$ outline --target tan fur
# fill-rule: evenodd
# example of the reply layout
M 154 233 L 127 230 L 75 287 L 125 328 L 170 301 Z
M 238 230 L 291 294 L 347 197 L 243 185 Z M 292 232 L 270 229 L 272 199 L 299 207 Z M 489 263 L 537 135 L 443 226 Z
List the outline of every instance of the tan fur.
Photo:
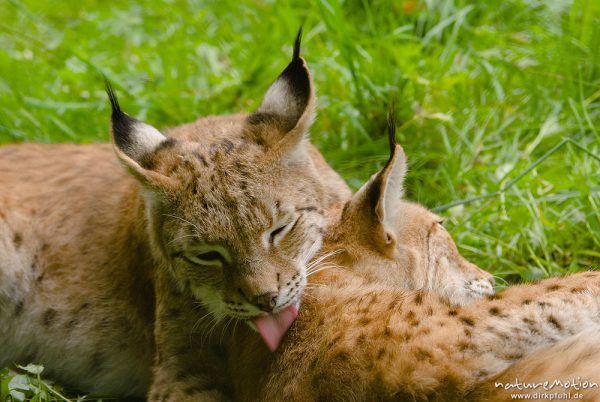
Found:
M 113 149 L 108 145 L 12 145 L 0 147 L 0 331 L 0 366 L 30 362 L 43 363 L 49 376 L 84 391 L 143 396 L 150 388 L 149 401 L 221 400 L 228 397 L 230 385 L 223 342 L 235 318 L 247 319 L 267 311 L 282 309 L 300 299 L 306 279 L 305 264 L 318 249 L 327 223 L 325 212 L 351 194 L 345 184 L 304 137 L 313 117 L 314 93 L 307 67 L 296 51 L 293 60 L 268 91 L 259 110 L 251 115 L 214 116 L 170 130 L 167 136 L 122 112 L 111 89 Z
M 312 281 L 299 316 L 277 353 L 270 354 L 253 333 L 242 330 L 231 347 L 236 358 L 231 361 L 232 377 L 236 385 L 236 397 L 241 400 L 330 401 L 451 401 L 478 400 L 473 391 L 478 382 L 487 380 L 524 356 L 600 323 L 600 273 L 592 272 L 545 280 L 535 284 L 516 286 L 500 294 L 474 300 L 484 294 L 480 289 L 464 298 L 469 288 L 454 285 L 455 290 L 446 292 L 442 283 L 479 277 L 488 280 L 487 276 L 459 256 L 454 244 L 440 226 L 438 218 L 418 206 L 397 202 L 397 219 L 394 226 L 386 224 L 378 210 L 387 194 L 385 179 L 389 165 L 362 188 L 352 199 L 325 241 L 324 251 L 344 250 L 323 263 L 331 267 L 322 271 Z M 449 301 L 461 303 L 475 300 L 458 308 Z M 391 163 L 402 159 L 392 153 Z M 403 288 L 434 290 L 428 292 Z M 423 260 L 430 261 L 424 270 Z
M 237 390 L 238 397 L 244 400 L 331 401 L 439 400 L 450 401 L 481 400 L 468 397 L 476 384 L 502 371 L 525 355 L 600 323 L 600 273 L 580 273 L 566 278 L 545 280 L 533 285 L 517 286 L 488 299 L 457 308 L 450 306 L 436 296 L 413 291 L 403 291 L 352 281 L 340 282 L 338 276 L 334 285 L 314 288 L 305 299 L 302 312 L 276 355 L 260 354 L 260 341 L 254 341 L 248 333 L 246 343 L 237 343 L 234 350 L 244 345 L 244 350 L 238 353 L 245 358 L 233 363 L 233 381 L 258 372 L 263 378 L 246 379 Z M 587 292 L 573 294 L 572 289 L 586 286 Z
M 477 386 L 470 399 L 485 402 L 508 401 L 513 394 L 524 394 L 534 396 L 541 393 L 546 394 L 582 394 L 585 401 L 600 401 L 600 342 L 598 335 L 600 330 L 600 326 L 593 326 L 588 329 L 548 347 L 540 349 L 527 355 L 499 374 Z

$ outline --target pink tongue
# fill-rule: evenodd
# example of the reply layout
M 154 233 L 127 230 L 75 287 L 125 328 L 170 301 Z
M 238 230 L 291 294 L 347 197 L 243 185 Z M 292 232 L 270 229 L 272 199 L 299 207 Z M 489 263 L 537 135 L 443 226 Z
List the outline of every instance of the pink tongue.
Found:
M 292 305 L 277 313 L 259 317 L 254 319 L 254 323 L 268 348 L 273 352 L 277 349 L 284 335 L 296 318 L 298 314 L 297 308 L 293 305 Z

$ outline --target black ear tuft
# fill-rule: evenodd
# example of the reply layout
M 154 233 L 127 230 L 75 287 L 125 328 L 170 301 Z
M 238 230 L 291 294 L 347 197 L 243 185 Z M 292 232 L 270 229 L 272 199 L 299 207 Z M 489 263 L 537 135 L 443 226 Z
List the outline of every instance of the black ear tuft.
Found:
M 392 154 L 390 159 L 392 158 L 396 148 L 396 141 L 395 137 L 396 131 L 396 111 L 395 102 L 393 99 L 390 103 L 388 110 L 387 122 L 388 130 L 388 140 L 391 154 Z
M 396 101 L 392 100 L 388 108 L 387 123 L 387 131 L 388 141 L 390 149 L 390 156 L 384 168 L 380 173 L 383 173 L 395 159 L 396 155 L 397 145 L 395 137 L 396 131 L 396 113 L 395 102 Z
M 293 129 L 301 119 L 307 109 L 309 110 L 308 116 L 308 120 L 312 120 L 312 112 L 311 97 L 313 89 L 309 71 L 304 61 L 299 55 L 301 42 L 302 30 L 301 26 L 295 39 L 293 58 L 277 78 L 266 93 L 262 103 L 257 112 L 249 116 L 247 121 L 252 125 L 267 122 L 272 122 L 279 127 L 285 134 Z
M 112 109 L 112 113 L 122 113 L 117 97 L 109 80 L 104 75 L 103 79 L 104 78 L 105 89 L 109 98 L 109 100 L 111 104 Z
M 105 76 L 104 78 L 106 91 L 110 101 L 112 110 L 111 117 L 111 121 L 113 137 L 115 143 L 119 148 L 124 149 L 128 147 L 131 141 L 130 135 L 133 127 L 137 120 L 128 115 L 121 110 L 116 93 L 115 93 L 111 84 Z
M 303 29 L 302 25 L 301 25 L 298 31 L 294 45 L 293 58 L 293 60 L 297 59 L 300 57 L 300 53 L 302 34 L 302 29 Z

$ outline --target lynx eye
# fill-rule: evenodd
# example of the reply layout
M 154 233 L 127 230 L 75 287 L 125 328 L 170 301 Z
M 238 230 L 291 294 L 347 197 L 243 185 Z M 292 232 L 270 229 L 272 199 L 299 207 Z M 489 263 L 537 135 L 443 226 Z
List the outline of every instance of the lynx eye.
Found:
M 225 259 L 223 255 L 219 252 L 214 250 L 209 250 L 211 251 L 206 251 L 198 253 L 194 255 L 189 255 L 185 258 L 192 263 L 197 265 L 214 266 L 222 267 Z
M 273 244 L 279 241 L 285 237 L 296 225 L 296 224 L 301 217 L 297 217 L 294 221 L 290 221 L 286 224 L 280 225 L 270 232 L 269 237 L 269 243 Z

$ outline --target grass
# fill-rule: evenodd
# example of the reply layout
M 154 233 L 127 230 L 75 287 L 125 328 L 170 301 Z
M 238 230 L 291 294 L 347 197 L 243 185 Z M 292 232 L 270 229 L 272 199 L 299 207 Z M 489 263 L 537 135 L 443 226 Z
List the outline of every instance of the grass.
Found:
M 407 195 L 446 216 L 449 228 L 465 257 L 510 283 L 600 267 L 600 2 L 593 0 L 500 0 L 347 1 L 340 3 L 330 0 L 290 1 L 210 1 L 198 2 L 146 0 L 140 3 L 91 0 L 65 0 L 58 3 L 38 0 L 0 0 L 0 137 L 0 143 L 27 141 L 56 142 L 106 142 L 109 108 L 102 87 L 102 73 L 115 84 L 125 110 L 159 127 L 176 125 L 206 115 L 256 109 L 267 86 L 288 61 L 296 28 L 304 23 L 303 53 L 313 72 L 318 92 L 319 114 L 311 136 L 329 161 L 355 189 L 380 167 L 388 157 L 384 135 L 386 103 L 396 97 L 400 126 L 398 137 L 410 159 Z

